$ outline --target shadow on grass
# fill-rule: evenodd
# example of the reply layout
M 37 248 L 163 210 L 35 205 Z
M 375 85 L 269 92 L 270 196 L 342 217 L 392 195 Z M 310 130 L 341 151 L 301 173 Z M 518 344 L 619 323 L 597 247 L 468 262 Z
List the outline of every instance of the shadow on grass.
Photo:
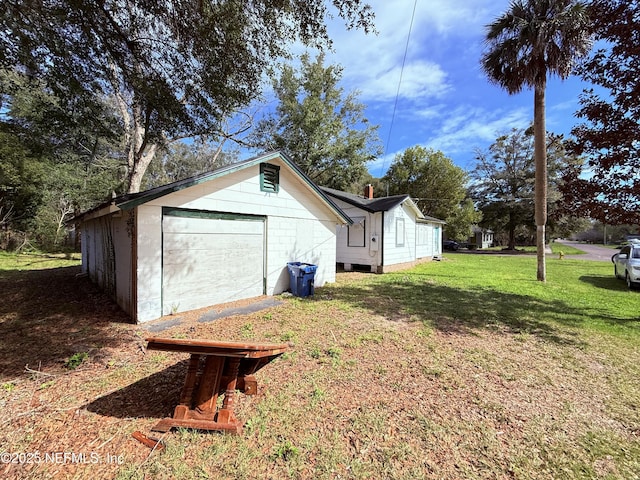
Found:
M 618 324 L 632 320 L 615 318 L 588 308 L 580 308 L 558 299 L 544 300 L 525 295 L 499 292 L 491 289 L 478 287 L 465 289 L 451 287 L 430 282 L 430 275 L 410 272 L 391 273 L 364 283 L 340 285 L 332 292 L 332 296 L 355 306 L 366 309 L 394 321 L 418 321 L 446 333 L 474 334 L 482 330 L 490 330 L 516 334 L 527 333 L 557 344 L 583 344 L 574 328 L 582 326 L 592 318 Z
M 85 278 L 76 278 L 80 267 L 63 267 L 40 270 L 18 271 L 0 271 L 0 290 L 2 297 L 0 304 L 0 379 L 12 378 L 23 373 L 26 364 L 32 369 L 50 370 L 63 368 L 65 360 L 75 353 L 87 352 L 91 356 L 92 350 L 104 347 L 116 347 L 132 341 L 130 337 L 120 333 L 113 323 L 130 323 L 130 320 L 114 302 L 101 292 Z
M 188 360 L 183 360 L 163 370 L 143 378 L 123 388 L 99 398 L 84 406 L 87 410 L 101 415 L 119 418 L 162 418 L 173 415 L 173 410 L 179 401 L 181 388 L 183 386 Z
M 617 279 L 613 276 L 582 276 L 578 279 L 583 282 L 591 285 L 598 288 L 603 289 L 614 291 L 621 291 L 628 290 L 626 284 L 623 280 Z

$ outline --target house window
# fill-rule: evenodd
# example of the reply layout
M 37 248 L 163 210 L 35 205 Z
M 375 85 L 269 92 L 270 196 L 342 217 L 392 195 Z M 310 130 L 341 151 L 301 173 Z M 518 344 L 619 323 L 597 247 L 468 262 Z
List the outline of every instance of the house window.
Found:
M 417 245 L 421 246 L 429 244 L 428 243 L 428 226 L 424 224 L 421 224 L 417 226 Z
M 405 220 L 403 219 L 396 219 L 396 246 L 404 246 L 405 228 Z
M 347 245 L 351 247 L 365 247 L 365 217 L 351 217 L 354 223 L 348 227 L 347 237 L 348 235 Z
M 260 190 L 264 192 L 278 193 L 279 189 L 279 173 L 280 167 L 278 166 L 266 163 L 260 163 Z

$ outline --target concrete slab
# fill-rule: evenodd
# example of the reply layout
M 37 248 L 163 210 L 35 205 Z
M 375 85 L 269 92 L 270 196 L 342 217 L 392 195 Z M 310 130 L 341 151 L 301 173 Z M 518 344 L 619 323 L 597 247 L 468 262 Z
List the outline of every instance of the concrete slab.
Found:
M 182 320 L 182 317 L 173 318 L 155 323 L 147 324 L 143 324 L 141 327 L 150 332 L 159 332 L 172 327 L 180 324 Z
M 211 310 L 204 313 L 198 318 L 197 322 L 202 323 L 210 322 L 234 315 L 240 315 L 253 313 L 265 309 L 283 304 L 284 302 L 275 298 L 271 297 L 244 306 L 227 308 L 220 311 Z M 181 316 L 141 324 L 141 328 L 154 333 L 160 332 L 180 324 L 187 320 Z
M 222 310 L 218 312 L 214 311 L 210 311 L 203 314 L 198 320 L 198 322 L 203 323 L 211 322 L 226 317 L 252 313 L 282 304 L 283 302 L 274 298 L 267 298 L 267 299 L 241 307 L 235 307 Z

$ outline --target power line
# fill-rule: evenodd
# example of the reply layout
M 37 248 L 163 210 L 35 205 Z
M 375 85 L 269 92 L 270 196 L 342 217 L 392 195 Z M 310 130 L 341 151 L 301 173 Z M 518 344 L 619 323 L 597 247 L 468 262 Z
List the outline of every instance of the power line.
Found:
M 407 37 L 405 48 L 397 90 L 389 129 L 387 141 L 385 145 L 384 155 L 385 157 L 383 164 L 382 172 L 386 167 L 386 156 L 388 152 L 388 148 L 392 131 L 396 113 L 399 96 L 407 55 L 415 14 L 418 0 L 415 0 Z

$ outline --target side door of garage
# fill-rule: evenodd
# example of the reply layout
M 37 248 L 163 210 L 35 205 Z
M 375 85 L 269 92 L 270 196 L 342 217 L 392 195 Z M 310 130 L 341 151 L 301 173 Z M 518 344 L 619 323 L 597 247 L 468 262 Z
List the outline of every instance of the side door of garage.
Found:
M 165 207 L 163 211 L 162 230 L 163 237 L 162 266 L 162 302 L 164 315 L 196 309 L 218 304 L 259 296 L 265 294 L 265 217 L 214 212 L 179 209 Z

